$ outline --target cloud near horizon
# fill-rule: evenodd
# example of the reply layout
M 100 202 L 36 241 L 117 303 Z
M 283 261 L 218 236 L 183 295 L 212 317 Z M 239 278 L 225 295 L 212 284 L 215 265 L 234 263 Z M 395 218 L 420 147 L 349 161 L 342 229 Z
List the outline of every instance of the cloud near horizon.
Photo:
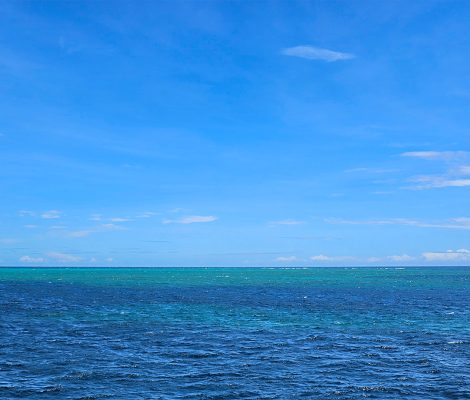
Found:
M 52 259 L 56 262 L 63 263 L 76 263 L 82 261 L 82 258 L 77 256 L 65 253 L 59 252 L 51 252 L 47 253 L 47 256 Z
M 404 255 L 392 255 L 387 257 L 389 260 L 397 262 L 405 262 L 415 260 L 415 257 L 410 256 L 406 254 L 402 254 Z
M 94 256 L 88 259 L 83 258 L 75 255 L 59 252 L 50 252 L 46 254 L 48 258 L 40 256 L 36 257 L 27 255 L 22 256 L 18 259 L 21 263 L 28 264 L 42 264 L 48 262 L 66 264 L 78 263 L 79 262 L 86 264 L 95 264 L 101 261 Z M 114 258 L 108 257 L 100 262 L 112 263 Z
M 42 263 L 46 261 L 44 258 L 40 257 L 33 257 L 26 255 L 25 256 L 21 256 L 19 259 L 20 262 L 27 263 Z
M 432 262 L 445 262 L 466 261 L 470 261 L 470 250 L 464 249 L 459 249 L 457 250 L 448 250 L 445 252 L 426 252 L 422 254 L 423 258 L 427 261 Z
M 302 260 L 295 256 L 280 256 L 275 259 L 276 262 L 297 262 L 302 261 Z
M 310 260 L 315 261 L 325 262 L 344 261 L 352 261 L 356 259 L 356 257 L 350 256 L 329 256 L 322 254 L 318 255 L 310 256 Z
M 288 56 L 297 57 L 312 60 L 318 60 L 330 62 L 352 59 L 356 57 L 353 54 L 335 51 L 308 45 L 302 45 L 282 49 L 281 54 Z

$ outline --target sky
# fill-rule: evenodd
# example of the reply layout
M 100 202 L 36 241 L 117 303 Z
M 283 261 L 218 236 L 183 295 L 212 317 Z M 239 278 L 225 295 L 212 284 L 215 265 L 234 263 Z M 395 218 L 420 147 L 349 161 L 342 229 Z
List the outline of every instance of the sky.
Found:
M 0 1 L 0 266 L 345 266 L 470 265 L 470 3 L 465 1 L 394 1 L 139 1 Z

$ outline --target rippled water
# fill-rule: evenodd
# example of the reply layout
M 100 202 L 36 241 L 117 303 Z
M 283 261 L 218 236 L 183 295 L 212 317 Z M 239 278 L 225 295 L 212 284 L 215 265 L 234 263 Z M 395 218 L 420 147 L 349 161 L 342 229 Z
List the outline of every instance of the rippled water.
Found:
M 359 399 L 470 399 L 470 268 L 364 268 L 258 269 L 252 268 L 182 269 L 85 269 L 49 268 L 25 269 L 1 268 L 0 276 L 0 398 L 123 399 Z

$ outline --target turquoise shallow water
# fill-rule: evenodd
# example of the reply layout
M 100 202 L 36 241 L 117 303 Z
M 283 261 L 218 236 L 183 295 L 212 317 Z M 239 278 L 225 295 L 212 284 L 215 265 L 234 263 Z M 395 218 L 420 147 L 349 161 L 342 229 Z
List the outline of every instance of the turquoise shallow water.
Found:
M 470 268 L 319 268 L 297 269 L 235 268 L 102 269 L 72 268 L 0 268 L 0 398 L 134 399 L 281 399 L 316 398 L 360 399 L 364 398 L 457 399 L 470 398 Z

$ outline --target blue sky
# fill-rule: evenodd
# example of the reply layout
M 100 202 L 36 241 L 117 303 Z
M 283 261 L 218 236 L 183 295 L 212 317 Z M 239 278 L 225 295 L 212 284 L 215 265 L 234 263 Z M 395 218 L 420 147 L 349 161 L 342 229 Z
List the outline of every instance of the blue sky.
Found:
M 41 2 L 3 1 L 0 10 L 0 265 L 167 266 L 461 265 L 470 265 L 470 2 L 459 1 L 189 2 Z

